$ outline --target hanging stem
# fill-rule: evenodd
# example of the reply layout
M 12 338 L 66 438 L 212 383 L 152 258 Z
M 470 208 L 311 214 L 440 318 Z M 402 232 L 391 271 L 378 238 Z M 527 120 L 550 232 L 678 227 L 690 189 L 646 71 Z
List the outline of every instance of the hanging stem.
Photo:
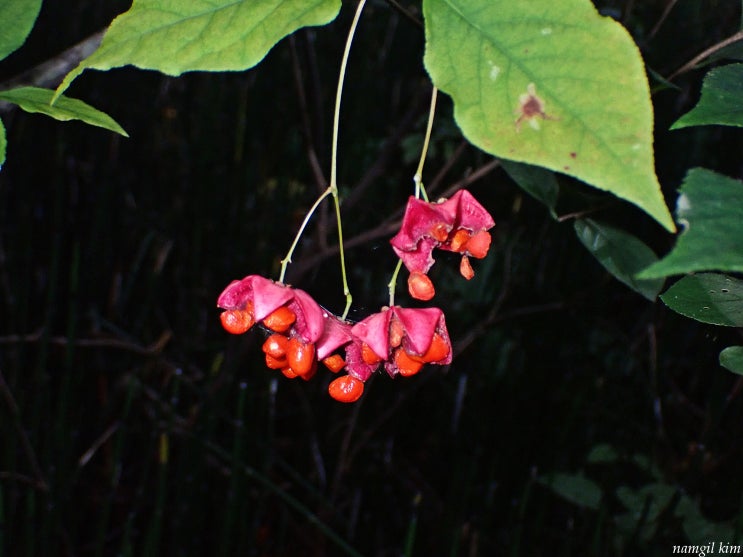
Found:
M 352 303 L 352 297 L 348 285 L 346 269 L 341 214 L 337 183 L 337 166 L 338 134 L 340 114 L 340 109 L 343 87 L 351 45 L 366 0 L 360 0 L 348 35 L 340 67 L 333 121 L 330 182 L 328 188 L 319 196 L 306 215 L 285 258 L 281 262 L 281 268 L 279 282 L 283 283 L 287 267 L 302 235 L 310 219 L 320 204 L 328 195 L 332 194 L 337 221 L 340 260 L 343 289 L 346 300 L 346 304 L 341 319 L 345 319 Z
M 281 260 L 281 269 L 279 278 L 279 282 L 283 283 L 288 264 L 292 262 L 291 258 L 308 223 L 315 211 L 326 197 L 332 193 L 331 189 L 329 186 L 318 198 L 309 210 L 302 223 L 293 241 L 285 258 Z
M 389 305 L 390 307 L 394 306 L 395 299 L 395 295 L 396 283 L 399 272 L 402 266 L 402 259 L 398 259 L 398 262 L 394 271 L 391 279 L 388 284 L 389 298 Z
M 415 186 L 415 197 L 420 198 L 422 196 L 425 201 L 429 201 L 428 197 L 422 182 L 422 173 L 430 141 L 437 99 L 437 88 L 433 87 L 426 132 L 424 138 L 424 142 L 420 159 L 416 172 L 413 178 Z
M 343 289 L 346 300 L 346 306 L 340 319 L 345 319 L 352 303 L 352 296 L 348 287 L 343 240 L 342 223 L 337 184 L 337 157 L 340 108 L 347 64 L 351 46 L 357 25 L 366 0 L 360 0 L 355 13 L 347 39 L 341 63 L 338 82 L 333 123 L 330 180 L 329 190 L 333 197 L 337 220 L 339 249 Z
M 436 87 L 433 87 L 432 92 L 429 114 L 421 155 L 417 169 L 413 179 L 415 187 L 415 198 L 422 198 L 428 202 L 429 200 L 422 181 L 422 173 L 429 146 L 435 112 L 438 91 Z M 396 284 L 397 278 L 402 265 L 402 258 L 398 262 L 388 286 L 389 296 L 389 305 L 394 306 Z

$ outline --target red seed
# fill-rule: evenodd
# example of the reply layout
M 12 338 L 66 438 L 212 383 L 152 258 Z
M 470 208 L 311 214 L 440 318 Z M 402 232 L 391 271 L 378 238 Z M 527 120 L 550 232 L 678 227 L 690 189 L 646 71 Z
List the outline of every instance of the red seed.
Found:
M 447 240 L 449 232 L 449 227 L 444 223 L 440 222 L 433 225 L 434 226 L 430 229 L 430 233 L 433 238 L 439 242 L 443 243 Z
M 315 362 L 315 345 L 310 343 L 306 344 L 296 337 L 289 340 L 286 354 L 288 363 L 291 368 L 297 375 L 304 376 L 310 372 Z
M 317 371 L 317 361 L 313 361 L 313 363 L 310 369 L 307 373 L 303 374 L 298 374 L 303 380 L 308 381 L 314 377 Z
M 382 361 L 382 358 L 375 353 L 368 344 L 362 342 L 361 352 L 361 356 L 363 361 L 367 364 L 371 366 L 377 364 Z
M 286 358 L 275 358 L 269 354 L 265 354 L 265 358 L 266 366 L 270 369 L 281 369 L 288 366 L 288 362 Z
M 419 271 L 415 271 L 410 274 L 408 278 L 408 289 L 411 296 L 416 299 L 420 300 L 427 301 L 433 298 L 435 294 L 435 289 L 431 280 L 427 275 Z
M 389 336 L 389 343 L 392 348 L 397 348 L 402 343 L 402 339 L 404 335 L 404 329 L 402 323 L 398 320 L 393 317 L 390 323 Z
M 400 374 L 405 377 L 417 374 L 423 366 L 423 363 L 415 360 L 403 349 L 399 348 L 394 354 L 394 362 Z
M 332 398 L 340 402 L 349 403 L 354 402 L 360 398 L 363 393 L 364 387 L 364 383 L 358 379 L 349 375 L 345 375 L 337 378 L 330 383 L 328 388 L 329 394 Z
M 456 252 L 460 252 L 464 251 L 466 243 L 467 243 L 471 236 L 470 232 L 464 229 L 460 229 L 455 232 L 451 238 L 450 245 L 452 251 Z
M 286 377 L 290 379 L 293 379 L 299 376 L 288 366 L 281 369 L 282 374 Z
M 345 366 L 345 362 L 342 356 L 338 354 L 334 354 L 322 360 L 322 362 L 331 372 L 336 373 L 342 370 Z
M 263 320 L 263 325 L 274 332 L 282 333 L 288 331 L 291 326 L 296 320 L 296 316 L 292 310 L 285 306 L 281 306 L 275 310 Z
M 223 328 L 228 332 L 232 334 L 242 334 L 249 330 L 255 322 L 252 311 L 245 309 L 225 310 L 220 316 L 220 318 Z
M 423 363 L 433 363 L 442 361 L 448 356 L 450 349 L 448 344 L 444 338 L 437 333 L 434 333 L 429 347 L 424 354 L 420 356 L 412 354 L 407 354 L 414 360 Z
M 473 235 L 467 242 L 465 245 L 465 250 L 472 256 L 476 258 L 481 259 L 487 255 L 492 239 L 490 233 L 484 230 L 481 230 Z
M 460 274 L 467 280 L 471 280 L 475 274 L 467 256 L 463 254 L 460 264 Z
M 287 337 L 278 333 L 274 333 L 268 337 L 262 346 L 262 349 L 264 353 L 271 356 L 276 359 L 286 358 L 286 353 L 289 341 Z

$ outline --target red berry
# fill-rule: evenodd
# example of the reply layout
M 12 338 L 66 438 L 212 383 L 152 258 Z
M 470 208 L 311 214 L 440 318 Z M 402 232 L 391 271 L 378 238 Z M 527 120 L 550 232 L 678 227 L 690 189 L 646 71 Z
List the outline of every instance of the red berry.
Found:
M 466 243 L 467 243 L 471 236 L 470 232 L 464 229 L 460 229 L 455 232 L 451 238 L 450 245 L 452 251 L 456 252 L 460 252 L 464 251 Z
M 417 374 L 423 366 L 422 362 L 414 360 L 404 349 L 400 348 L 394 353 L 394 362 L 401 376 L 411 376 Z
M 288 331 L 291 326 L 296 320 L 296 316 L 292 310 L 285 306 L 281 306 L 275 310 L 263 320 L 263 325 L 274 332 L 282 333 Z
M 472 256 L 476 258 L 481 259 L 487 255 L 492 239 L 490 233 L 484 230 L 481 230 L 473 235 L 467 242 L 465 245 L 465 250 Z
M 342 356 L 338 354 L 334 354 L 322 360 L 322 362 L 331 372 L 336 373 L 342 370 L 345 366 L 345 362 Z
M 460 274 L 467 280 L 471 280 L 475 274 L 467 256 L 463 254 L 460 264 Z
M 289 366 L 297 375 L 303 376 L 310 373 L 315 362 L 315 345 L 310 343 L 306 344 L 296 337 L 289 340 L 286 353 Z
M 431 344 L 424 354 L 420 356 L 412 354 L 409 354 L 410 358 L 421 363 L 428 363 L 439 362 L 443 360 L 448 356 L 450 349 L 448 344 L 444 338 L 437 333 L 434 333 L 432 339 Z
M 290 368 L 289 366 L 281 368 L 281 370 L 282 374 L 286 377 L 290 379 L 293 379 L 299 376 Z
M 317 371 L 317 362 L 316 360 L 312 362 L 312 365 L 310 369 L 307 373 L 303 374 L 298 374 L 303 380 L 308 381 L 314 377 Z
M 287 358 L 276 358 L 268 354 L 265 354 L 265 358 L 266 366 L 270 369 L 281 369 L 287 367 L 288 363 Z
M 430 231 L 431 236 L 437 241 L 442 243 L 446 241 L 448 237 L 449 232 L 449 228 L 444 222 L 440 222 L 433 225 Z
M 246 308 L 247 309 L 240 309 L 226 310 L 219 316 L 223 327 L 226 331 L 232 334 L 242 334 L 249 330 L 255 322 L 252 311 Z
M 390 322 L 389 337 L 389 344 L 393 349 L 401 345 L 404 334 L 404 329 L 402 323 L 397 319 L 393 316 Z
M 432 282 L 428 276 L 422 272 L 414 271 L 408 276 L 408 287 L 410 295 L 414 298 L 420 300 L 427 301 L 433 298 L 435 294 L 435 289 Z
M 276 359 L 281 359 L 286 357 L 286 353 L 289 341 L 288 337 L 275 333 L 268 337 L 262 346 L 262 349 L 264 353 L 271 356 Z
M 363 361 L 367 364 L 371 366 L 379 363 L 383 359 L 375 353 L 368 344 L 362 342 L 361 352 L 361 356 Z
M 363 393 L 364 387 L 364 383 L 358 379 L 349 375 L 345 375 L 337 378 L 330 383 L 328 389 L 330 396 L 337 401 L 347 403 L 354 402 L 360 398 Z

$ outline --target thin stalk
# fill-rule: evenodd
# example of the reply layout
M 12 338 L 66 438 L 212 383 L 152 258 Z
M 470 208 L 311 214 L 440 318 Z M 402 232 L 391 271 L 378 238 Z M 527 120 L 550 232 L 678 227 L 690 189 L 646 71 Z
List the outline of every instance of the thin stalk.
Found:
M 341 319 L 345 319 L 352 303 L 352 296 L 348 286 L 343 241 L 342 224 L 337 184 L 337 159 L 340 109 L 347 64 L 354 35 L 366 0 L 360 0 L 355 13 L 348 35 L 340 67 L 333 121 L 331 157 L 330 183 L 329 187 L 333 196 L 338 228 L 339 252 L 343 289 L 347 301 Z
M 389 305 L 390 307 L 394 306 L 395 298 L 395 294 L 397 278 L 402 266 L 402 259 L 399 259 L 390 281 L 388 284 L 389 298 Z
M 343 291 L 346 300 L 346 304 L 341 319 L 345 319 L 352 303 L 352 296 L 349 289 L 345 264 L 345 257 L 343 241 L 342 222 L 337 183 L 337 168 L 340 109 L 344 83 L 350 51 L 356 29 L 366 0 L 360 0 L 355 13 L 347 38 L 340 67 L 333 121 L 331 157 L 330 183 L 328 187 L 319 197 L 308 213 L 303 222 L 286 257 L 281 262 L 281 269 L 279 282 L 283 282 L 288 264 L 291 262 L 291 257 L 306 226 L 311 216 L 325 197 L 332 194 L 337 221 L 340 260 Z
M 414 193 L 416 198 L 422 198 L 428 202 L 429 200 L 422 181 L 422 174 L 430 142 L 438 92 L 437 88 L 433 86 L 426 130 L 419 163 L 413 178 L 415 188 Z M 397 278 L 402 264 L 402 258 L 398 262 L 388 286 L 389 296 L 389 307 L 394 305 L 395 294 Z
M 422 173 L 429 146 L 435 112 L 437 97 L 437 88 L 433 86 L 429 114 L 421 155 L 417 169 L 413 179 L 415 184 L 415 197 L 420 199 L 421 195 L 425 201 L 429 200 L 422 182 Z
M 281 269 L 279 278 L 279 282 L 283 283 L 288 264 L 292 262 L 291 258 L 308 223 L 314 213 L 324 199 L 333 192 L 329 186 L 318 198 L 309 210 L 302 223 L 293 241 L 285 258 L 281 260 Z

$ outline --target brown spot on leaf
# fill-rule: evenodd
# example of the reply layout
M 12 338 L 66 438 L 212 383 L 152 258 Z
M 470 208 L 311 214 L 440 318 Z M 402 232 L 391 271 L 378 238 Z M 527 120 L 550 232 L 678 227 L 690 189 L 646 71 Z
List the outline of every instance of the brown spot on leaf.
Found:
M 577 157 L 577 153 L 575 152 L 571 152 L 570 155 L 571 158 L 575 159 Z
M 522 122 L 527 121 L 533 129 L 539 130 L 539 125 L 538 118 L 545 120 L 555 120 L 556 118 L 549 116 L 545 111 L 545 102 L 537 95 L 534 83 L 529 83 L 525 94 L 520 95 L 519 100 L 519 109 L 515 112 L 519 115 L 515 123 L 518 132 L 520 129 Z

